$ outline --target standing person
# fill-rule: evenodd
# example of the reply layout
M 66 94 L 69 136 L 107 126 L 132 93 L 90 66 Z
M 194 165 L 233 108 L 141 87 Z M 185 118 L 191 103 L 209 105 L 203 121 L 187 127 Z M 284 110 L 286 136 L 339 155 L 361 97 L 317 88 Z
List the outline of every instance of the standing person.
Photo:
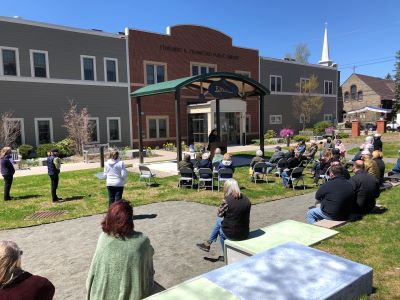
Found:
M 110 151 L 109 158 L 105 164 L 104 169 L 104 175 L 106 178 L 106 183 L 108 192 L 109 200 L 109 207 L 113 203 L 122 199 L 122 196 L 125 182 L 126 182 L 128 174 L 126 170 L 124 162 L 119 160 L 119 151 L 114 149 Z
M 211 149 L 212 143 L 220 141 L 219 140 L 217 129 L 213 129 L 210 133 L 208 137 L 208 145 L 207 150 L 210 151 L 211 151 Z
M 224 251 L 224 243 L 225 239 L 236 240 L 244 240 L 248 237 L 249 233 L 251 202 L 246 196 L 241 193 L 237 181 L 233 179 L 229 179 L 224 184 L 224 197 L 223 201 L 218 209 L 216 221 L 208 239 L 208 240 L 203 243 L 195 244 L 203 251 L 209 252 L 211 244 L 216 241 L 219 235 L 222 252 Z M 222 256 L 217 257 L 220 261 L 224 261 L 224 257 Z
M 54 203 L 62 199 L 57 196 L 57 190 L 59 182 L 59 176 L 61 165 L 61 159 L 58 157 L 59 155 L 58 149 L 52 149 L 48 158 L 47 157 L 47 162 L 48 174 L 51 180 L 51 188 L 52 202 Z
M 47 279 L 43 277 L 35 275 L 23 270 L 21 267 L 21 257 L 23 253 L 20 249 L 17 244 L 11 241 L 0 241 L 0 299 L 17 300 L 21 299 L 26 300 L 52 300 L 56 289 L 53 284 Z
M 154 250 L 148 237 L 142 233 L 134 230 L 133 217 L 133 209 L 129 202 L 123 200 L 114 203 L 110 206 L 106 215 L 101 224 L 103 232 L 100 234 L 95 252 L 91 264 L 88 276 L 86 281 L 87 299 L 91 299 L 95 300 L 102 299 L 121 299 L 138 300 L 149 296 L 154 285 L 154 277 L 153 260 Z
M 5 147 L 1 150 L 0 155 L 1 173 L 4 179 L 4 201 L 12 200 L 11 199 L 10 192 L 13 180 L 13 176 L 15 172 L 15 170 L 12 162 L 12 158 L 11 154 L 12 150 L 10 147 Z

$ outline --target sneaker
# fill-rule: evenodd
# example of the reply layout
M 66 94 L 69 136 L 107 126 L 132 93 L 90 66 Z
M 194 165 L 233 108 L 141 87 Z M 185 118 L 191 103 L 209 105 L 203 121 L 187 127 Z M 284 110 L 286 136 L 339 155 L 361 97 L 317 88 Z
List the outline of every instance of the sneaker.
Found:
M 209 252 L 210 250 L 210 245 L 205 242 L 204 243 L 196 244 L 197 247 L 206 252 Z
M 224 256 L 219 256 L 218 259 L 218 261 L 224 262 L 225 261 Z

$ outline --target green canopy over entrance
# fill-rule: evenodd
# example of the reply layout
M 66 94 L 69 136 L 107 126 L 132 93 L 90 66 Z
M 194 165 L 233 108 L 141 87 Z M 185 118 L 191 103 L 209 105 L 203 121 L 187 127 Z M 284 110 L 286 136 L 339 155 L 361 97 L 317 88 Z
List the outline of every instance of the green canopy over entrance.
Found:
M 135 97 L 137 101 L 137 113 L 138 121 L 139 143 L 140 163 L 144 162 L 142 154 L 143 146 L 142 126 L 141 117 L 141 98 L 143 97 L 168 93 L 175 93 L 176 130 L 177 160 L 180 161 L 182 152 L 181 146 L 180 119 L 180 94 L 182 88 L 198 91 L 200 95 L 210 94 L 216 98 L 216 116 L 218 136 L 220 136 L 220 116 L 219 101 L 227 98 L 231 99 L 236 98 L 246 99 L 246 97 L 255 96 L 259 96 L 259 129 L 260 149 L 264 152 L 264 96 L 270 94 L 268 89 L 258 82 L 250 78 L 236 73 L 223 72 L 210 73 L 187 77 L 145 86 L 131 93 L 131 97 Z

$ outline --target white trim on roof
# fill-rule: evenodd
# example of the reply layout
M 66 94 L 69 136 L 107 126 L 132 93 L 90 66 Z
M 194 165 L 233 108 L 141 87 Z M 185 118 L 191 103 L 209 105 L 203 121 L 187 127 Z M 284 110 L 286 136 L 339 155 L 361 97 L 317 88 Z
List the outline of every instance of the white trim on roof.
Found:
M 305 66 L 310 67 L 315 67 L 329 70 L 333 70 L 337 71 L 338 70 L 337 67 L 331 67 L 319 65 L 320 64 L 302 63 L 300 62 L 287 60 L 274 58 L 260 56 L 260 60 L 264 60 L 277 62 L 293 64 Z

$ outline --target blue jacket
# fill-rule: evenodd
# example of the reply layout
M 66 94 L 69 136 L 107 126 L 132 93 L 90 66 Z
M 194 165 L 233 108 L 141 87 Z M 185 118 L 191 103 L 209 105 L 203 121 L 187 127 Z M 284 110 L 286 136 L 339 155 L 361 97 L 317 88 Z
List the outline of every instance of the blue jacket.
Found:
M 400 173 L 400 158 L 399 158 L 396 163 L 397 164 L 393 167 L 392 171 L 396 173 Z
M 15 171 L 11 158 L 12 157 L 11 155 L 7 155 L 2 159 L 0 160 L 1 168 L 1 175 L 6 176 L 12 176 L 15 172 Z

